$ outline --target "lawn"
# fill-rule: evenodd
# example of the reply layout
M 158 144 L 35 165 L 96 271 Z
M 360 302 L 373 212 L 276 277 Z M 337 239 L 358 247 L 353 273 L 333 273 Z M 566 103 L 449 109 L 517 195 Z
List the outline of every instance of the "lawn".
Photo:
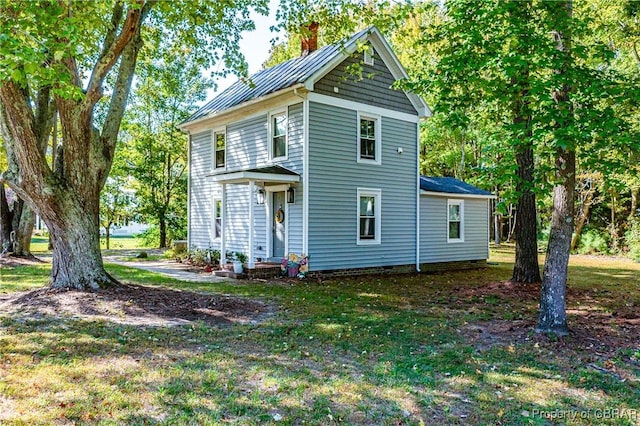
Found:
M 141 239 L 129 236 L 110 236 L 110 249 L 137 249 L 143 247 Z M 41 253 L 48 252 L 48 237 L 40 236 L 34 236 L 31 241 L 31 251 L 36 254 Z M 101 239 L 101 248 L 106 250 L 106 240 L 103 236 Z
M 264 322 L 211 327 L 201 323 L 169 327 L 138 327 L 69 318 L 0 317 L 0 424 L 371 424 L 640 424 L 640 342 L 637 337 L 640 297 L 640 265 L 629 261 L 576 256 L 572 261 L 568 305 L 574 336 L 562 339 L 532 334 L 538 302 L 532 289 L 506 291 L 513 254 L 508 248 L 492 252 L 497 264 L 483 270 L 420 275 L 372 277 L 318 283 L 301 281 L 198 284 L 170 280 L 148 272 L 109 264 L 108 270 L 119 279 L 147 285 L 226 294 L 260 300 L 274 306 L 275 313 Z M 48 265 L 0 269 L 0 294 L 35 288 L 47 283 Z M 607 318 L 608 328 L 588 328 L 593 318 Z

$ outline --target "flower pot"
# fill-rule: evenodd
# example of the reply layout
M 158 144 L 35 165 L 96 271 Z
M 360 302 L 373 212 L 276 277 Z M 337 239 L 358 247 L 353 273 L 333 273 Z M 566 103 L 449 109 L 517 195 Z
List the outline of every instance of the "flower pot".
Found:
M 238 261 L 234 261 L 233 264 L 233 272 L 237 274 L 239 274 L 243 272 L 243 266 L 242 262 Z

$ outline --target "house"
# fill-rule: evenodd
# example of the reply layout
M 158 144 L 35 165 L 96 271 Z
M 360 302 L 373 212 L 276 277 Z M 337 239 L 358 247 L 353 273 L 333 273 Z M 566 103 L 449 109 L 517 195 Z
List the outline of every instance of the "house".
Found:
M 238 81 L 209 102 L 181 125 L 181 129 L 189 134 L 189 175 L 188 248 L 213 248 L 221 251 L 223 261 L 227 252 L 243 252 L 248 256 L 250 269 L 258 261 L 279 260 L 290 253 L 309 255 L 309 272 L 341 274 L 387 270 L 408 271 L 420 270 L 420 264 L 485 261 L 488 256 L 488 200 L 491 194 L 450 178 L 420 178 L 419 173 L 419 121 L 431 114 L 424 100 L 414 94 L 391 88 L 395 81 L 407 75 L 381 33 L 371 26 L 343 42 L 317 49 L 315 35 L 303 41 L 303 52 L 300 57 L 261 71 L 250 77 L 251 83 Z

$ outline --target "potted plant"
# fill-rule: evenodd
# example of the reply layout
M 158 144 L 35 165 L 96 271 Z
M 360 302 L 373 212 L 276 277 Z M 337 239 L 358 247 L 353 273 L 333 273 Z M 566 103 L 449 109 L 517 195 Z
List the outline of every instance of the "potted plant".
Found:
M 236 252 L 234 258 L 233 265 L 234 273 L 242 273 L 243 271 L 243 265 L 248 259 L 247 255 L 241 252 Z

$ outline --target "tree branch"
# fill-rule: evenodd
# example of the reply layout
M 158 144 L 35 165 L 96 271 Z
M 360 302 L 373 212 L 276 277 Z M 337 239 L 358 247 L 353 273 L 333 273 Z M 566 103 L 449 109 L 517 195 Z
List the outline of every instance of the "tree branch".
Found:
M 119 34 L 116 38 L 112 33 L 113 28 L 110 28 L 105 38 L 105 42 L 103 50 L 94 67 L 87 87 L 85 103 L 88 110 L 91 110 L 93 106 L 102 96 L 102 85 L 104 80 L 115 64 L 133 39 L 139 35 L 143 17 L 142 13 L 144 4 L 144 0 L 136 0 L 137 8 L 130 8 L 127 12 L 126 19 Z M 114 7 L 114 11 L 111 23 L 119 22 L 118 9 L 122 9 L 122 5 L 119 1 Z M 115 38 L 110 44 L 107 38 L 113 37 Z

